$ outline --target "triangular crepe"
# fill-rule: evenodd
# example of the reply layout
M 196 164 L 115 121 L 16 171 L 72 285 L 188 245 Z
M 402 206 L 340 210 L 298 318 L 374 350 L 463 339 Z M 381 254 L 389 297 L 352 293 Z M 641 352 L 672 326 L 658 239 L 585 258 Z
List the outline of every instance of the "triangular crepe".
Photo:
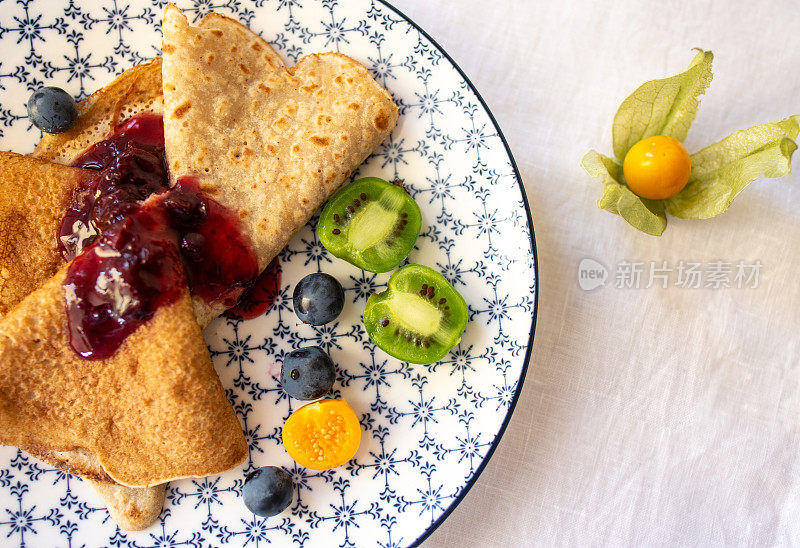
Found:
M 226 38 L 207 50 L 204 60 L 213 66 L 213 56 L 230 54 L 244 78 L 244 88 L 229 84 L 224 92 L 235 100 L 245 88 L 253 102 L 231 119 L 235 129 L 250 132 L 255 150 L 248 145 L 246 132 L 242 142 L 216 142 L 219 120 L 212 123 L 207 147 L 199 149 L 208 155 L 223 153 L 220 170 L 204 171 L 202 162 L 188 155 L 184 168 L 180 168 L 180 151 L 191 148 L 191 130 L 177 132 L 175 148 L 167 136 L 173 178 L 187 173 L 200 178 L 202 189 L 238 212 L 256 246 L 261 267 L 265 266 L 325 200 L 390 132 L 397 120 L 397 110 L 388 94 L 374 82 L 362 65 L 338 53 L 306 57 L 293 69 L 286 69 L 278 56 L 265 42 L 234 21 L 212 13 L 201 24 L 209 36 Z M 68 452 L 59 450 L 74 432 L 54 427 L 53 417 L 43 419 L 35 416 L 25 426 L 17 425 L 14 444 L 23 445 L 35 455 L 66 470 L 102 480 L 97 486 L 113 513 L 121 507 L 130 514 L 137 505 L 160 508 L 164 488 L 126 490 L 99 472 L 101 460 L 115 479 L 140 485 L 160 481 L 156 461 L 134 470 L 119 446 L 108 452 L 114 441 L 100 435 Z M 45 137 L 35 152 L 38 156 L 69 164 L 86 148 L 101 138 L 120 121 L 144 109 L 159 113 L 162 99 L 155 86 L 160 80 L 158 59 L 130 70 L 82 104 L 79 125 L 63 135 Z M 60 314 L 64 314 L 60 292 L 63 270 L 0 323 L 0 358 L 12 364 L 39 357 L 36 347 L 45 335 L 56 341 Z M 138 330 L 108 362 L 136 362 L 136 370 L 146 369 L 164 355 L 141 353 L 152 335 L 158 340 L 174 321 L 190 315 L 180 302 L 160 310 L 152 321 Z M 230 83 L 218 65 L 204 74 L 196 89 L 180 78 L 165 86 L 166 93 L 177 92 L 199 100 L 220 94 L 207 85 L 215 80 Z M 175 37 L 192 28 L 179 13 L 178 27 L 165 42 L 166 55 L 182 52 L 188 36 Z M 68 348 L 63 340 L 53 344 L 47 360 L 66 364 L 64 371 L 88 363 L 60 352 Z M 203 326 L 222 310 L 194 299 L 199 318 Z M 32 427 L 45 427 L 48 444 L 30 443 Z M 3 368 L 0 378 L 11 386 L 24 386 L 30 379 L 16 379 Z M 173 123 L 178 123 L 186 103 L 177 103 L 170 112 Z M 199 474 L 191 460 L 182 464 L 187 475 L 215 473 L 207 469 Z M 255 90 L 269 95 L 266 84 L 273 84 L 275 92 L 264 106 Z M 96 430 L 97 422 L 75 420 L 76 429 Z M 203 365 L 194 363 L 172 372 L 203 372 Z M 221 409 L 208 394 L 199 400 L 211 402 L 210 416 Z M 180 127 L 199 127 L 194 112 Z M 247 71 L 255 70 L 261 80 L 248 83 Z M 35 320 L 35 311 L 50 310 L 43 321 Z M 176 8 L 168 8 L 164 25 L 176 13 Z M 157 516 L 157 511 L 143 523 L 129 528 L 141 528 Z M 246 176 L 236 184 L 226 176 Z M 216 114 L 230 106 L 214 104 Z M 64 438 L 53 449 L 52 436 Z M 168 367 L 183 351 L 170 355 Z M 220 460 L 204 460 L 212 469 Z M 190 333 L 182 333 L 181 339 L 194 340 Z M 173 402 L 167 397 L 161 402 L 168 407 Z M 8 406 L 7 401 L 0 406 L 0 416 Z M 282 215 L 273 220 L 267 217 L 276 212 Z M 177 127 L 167 121 L 164 129 Z M 184 327 L 193 322 L 178 321 Z M 189 51 L 188 59 L 199 52 Z M 110 366 L 104 373 L 117 371 Z M 92 444 L 88 451 L 80 448 Z
M 86 172 L 74 168 L 50 163 L 11 153 L 1 153 L 0 158 L 0 186 L 5 190 L 0 195 L 0 316 L 11 309 L 26 295 L 58 272 L 64 262 L 56 248 L 55 235 L 74 186 Z M 162 113 L 161 59 L 157 58 L 125 71 L 110 84 L 100 89 L 79 104 L 80 117 L 73 129 L 61 134 L 45 134 L 33 155 L 68 165 L 89 147 L 106 136 L 119 122 L 142 112 Z M 106 477 L 97 457 L 84 451 L 42 451 L 34 455 L 55 467 L 78 474 L 91 484 L 105 502 L 112 517 L 122 529 L 137 530 L 148 527 L 160 515 L 165 497 L 165 484 L 152 487 L 134 488 L 121 485 Z M 190 316 L 184 321 L 193 321 Z
M 245 233 L 252 241 L 262 270 L 312 215 L 386 137 L 396 125 L 398 110 L 387 91 L 377 84 L 364 66 L 343 54 L 333 53 L 306 56 L 289 69 L 266 41 L 236 21 L 217 14 L 207 15 L 199 27 L 191 26 L 177 7 L 167 5 L 163 25 L 164 122 L 167 157 L 172 179 L 189 175 L 200 181 L 200 188 L 240 216 Z M 203 326 L 223 310 L 194 298 L 198 320 Z
M 132 333 L 110 359 L 88 361 L 72 351 L 67 337 L 63 282 L 67 266 L 15 307 L 0 322 L 0 443 L 22 448 L 34 455 L 56 460 L 59 451 L 79 451 L 96 458 L 103 470 L 93 468 L 91 459 L 69 471 L 98 480 L 111 480 L 130 487 L 151 487 L 177 478 L 214 475 L 238 465 L 248 454 L 241 427 L 216 374 L 200 330 L 193 317 L 188 288 L 177 302 L 158 309 L 150 320 Z
M 42 162 L 29 162 L 29 157 L 6 152 L 0 159 L 0 182 L 4 191 L 0 196 L 0 315 L 4 314 L 35 288 L 54 275 L 64 263 L 56 247 L 55 235 L 73 186 L 80 177 L 81 170 Z M 97 91 L 79 104 L 79 119 L 73 128 L 63 134 L 45 134 L 34 152 L 34 156 L 69 165 L 87 148 L 103 138 L 120 122 L 141 112 L 162 113 L 161 58 L 127 69 L 111 83 Z M 79 451 L 53 451 L 34 455 L 53 466 L 66 471 L 87 471 L 83 476 L 104 500 L 113 519 L 124 530 L 138 530 L 148 527 L 160 514 L 165 498 L 165 484 L 153 487 L 137 488 L 123 486 L 103 476 L 102 468 L 95 456 Z M 25 181 L 21 175 L 28 172 L 30 179 Z

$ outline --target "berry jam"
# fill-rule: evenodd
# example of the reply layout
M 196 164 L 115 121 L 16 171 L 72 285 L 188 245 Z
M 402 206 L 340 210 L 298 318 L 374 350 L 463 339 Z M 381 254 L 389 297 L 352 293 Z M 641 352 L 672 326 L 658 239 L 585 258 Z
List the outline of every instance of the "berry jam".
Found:
M 281 269 L 279 260 L 276 256 L 252 284 L 241 296 L 236 305 L 225 312 L 226 318 L 241 320 L 253 319 L 266 313 L 274 303 L 280 291 L 281 285 Z
M 212 304 L 232 306 L 258 275 L 258 260 L 247 237 L 243 234 L 238 217 L 214 200 L 200 192 L 198 182 L 190 178 L 182 178 L 169 191 L 164 156 L 163 129 L 160 117 L 149 114 L 135 117 L 122 124 L 110 138 L 94 146 L 74 164 L 99 171 L 98 175 L 76 192 L 65 216 L 59 236 L 65 258 L 76 255 L 68 270 L 64 284 L 71 347 L 87 359 L 101 359 L 112 355 L 130 333 L 153 316 L 158 307 L 175 302 L 188 282 L 191 292 Z
M 164 195 L 162 206 L 166 209 L 169 221 L 178 235 L 178 240 L 192 293 L 212 304 L 222 304 L 227 308 L 234 306 L 242 293 L 258 275 L 258 260 L 247 237 L 243 234 L 238 218 L 223 206 L 199 191 L 197 181 L 188 177 L 181 177 L 173 188 Z
M 159 208 L 139 208 L 129 217 L 114 224 L 104 231 L 95 243 L 74 259 L 69 268 L 64 282 L 66 307 L 71 345 L 74 351 L 85 358 L 98 359 L 109 357 L 137 327 L 152 317 L 158 307 L 174 302 L 187 282 L 176 244 L 176 235 L 167 225 L 164 212 Z
M 128 120 L 119 126 L 111 137 L 94 145 L 72 164 L 76 167 L 97 170 L 97 174 L 75 189 L 72 200 L 63 218 L 58 237 L 59 249 L 65 260 L 71 260 L 96 239 L 107 227 L 131 214 L 137 208 L 137 204 L 152 194 L 168 189 L 168 178 L 164 150 L 164 138 L 162 117 L 152 114 L 142 114 Z

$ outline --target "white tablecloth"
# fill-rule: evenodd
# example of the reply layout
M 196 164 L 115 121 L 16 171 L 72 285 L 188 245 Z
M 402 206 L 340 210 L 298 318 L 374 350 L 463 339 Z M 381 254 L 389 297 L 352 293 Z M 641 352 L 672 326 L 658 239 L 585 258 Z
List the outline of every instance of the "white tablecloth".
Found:
M 590 148 L 611 154 L 611 121 L 618 104 L 643 81 L 683 71 L 699 46 L 714 51 L 714 78 L 686 144 L 690 153 L 734 130 L 800 113 L 800 8 L 798 0 L 690 2 L 485 0 L 397 0 L 397 6 L 433 35 L 466 71 L 492 108 L 517 158 L 533 213 L 538 246 L 540 281 L 539 318 L 531 366 L 514 418 L 491 463 L 463 502 L 425 546 L 616 545 L 800 544 L 800 176 L 755 181 L 723 216 L 708 221 L 671 221 L 662 239 L 638 233 L 617 217 L 595 208 L 602 186 L 579 168 L 580 157 Z M 578 266 L 585 257 L 595 259 L 609 271 L 605 285 L 589 292 L 578 286 Z M 686 269 L 698 262 L 702 288 L 684 287 Z M 625 272 L 641 270 L 640 287 Z M 752 269 L 736 282 L 739 263 Z

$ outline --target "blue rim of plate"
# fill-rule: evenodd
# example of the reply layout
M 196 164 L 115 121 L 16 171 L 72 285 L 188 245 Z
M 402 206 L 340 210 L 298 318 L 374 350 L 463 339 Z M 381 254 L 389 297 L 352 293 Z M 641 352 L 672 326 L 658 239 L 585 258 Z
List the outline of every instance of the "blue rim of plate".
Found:
M 435 39 L 404 13 L 386 0 L 377 0 L 382 4 L 393 11 L 405 20 L 428 40 L 445 57 L 461 76 L 477 98 L 494 126 L 507 154 L 521 192 L 522 201 L 526 214 L 530 237 L 533 260 L 534 284 L 534 302 L 531 329 L 523 364 L 515 393 L 510 403 L 509 408 L 500 428 L 484 458 L 474 473 L 449 506 L 439 517 L 436 521 L 429 526 L 423 534 L 410 544 L 410 548 L 416 548 L 430 536 L 450 515 L 465 498 L 480 476 L 489 462 L 498 446 L 511 420 L 517 403 L 520 397 L 530 362 L 537 322 L 539 289 L 538 259 L 534 228 L 530 208 L 521 176 L 512 152 L 505 136 L 493 114 L 484 99 L 470 79 L 456 62 Z

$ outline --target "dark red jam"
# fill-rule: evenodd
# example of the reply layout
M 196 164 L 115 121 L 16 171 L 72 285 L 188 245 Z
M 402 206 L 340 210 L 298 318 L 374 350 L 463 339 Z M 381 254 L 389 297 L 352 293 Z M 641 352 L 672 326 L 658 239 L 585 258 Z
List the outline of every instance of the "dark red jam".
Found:
M 164 211 L 158 207 L 144 207 L 105 230 L 95 243 L 73 260 L 64 282 L 65 298 L 71 345 L 74 351 L 86 358 L 97 359 L 109 357 L 138 326 L 152 317 L 156 309 L 162 305 L 172 303 L 179 297 L 186 282 L 183 266 L 176 245 L 176 236 L 166 222 Z
M 190 178 L 181 178 L 172 189 L 167 190 L 168 181 L 164 158 L 163 131 L 160 117 L 148 114 L 135 117 L 122 124 L 111 137 L 90 149 L 76 164 L 98 170 L 98 175 L 75 194 L 61 227 L 60 239 L 66 257 L 78 254 L 69 267 L 64 284 L 71 345 L 76 352 L 89 359 L 101 359 L 112 355 L 130 333 L 151 317 L 159 307 L 174 302 L 187 282 L 193 294 L 213 304 L 233 305 L 258 274 L 258 261 L 236 215 L 200 191 L 197 182 Z
M 234 306 L 242 293 L 258 275 L 258 260 L 247 237 L 242 233 L 241 224 L 236 216 L 219 203 L 198 191 L 198 182 L 183 176 L 161 201 L 168 212 L 168 218 L 178 234 L 180 250 L 183 257 L 192 293 L 212 304 L 222 304 L 227 308 Z
M 225 316 L 229 318 L 243 320 L 256 318 L 266 313 L 274 303 L 280 291 L 281 283 L 281 269 L 279 260 L 276 256 L 252 284 L 241 296 L 235 306 L 226 311 Z
M 97 170 L 97 175 L 88 179 L 76 189 L 62 221 L 58 239 L 59 248 L 65 260 L 71 260 L 95 240 L 100 233 L 112 224 L 124 218 L 137 208 L 137 204 L 152 194 L 166 190 L 169 186 L 164 150 L 164 138 L 162 117 L 152 114 L 141 114 L 121 124 L 109 138 L 96 144 L 79 157 L 72 165 L 79 167 Z

